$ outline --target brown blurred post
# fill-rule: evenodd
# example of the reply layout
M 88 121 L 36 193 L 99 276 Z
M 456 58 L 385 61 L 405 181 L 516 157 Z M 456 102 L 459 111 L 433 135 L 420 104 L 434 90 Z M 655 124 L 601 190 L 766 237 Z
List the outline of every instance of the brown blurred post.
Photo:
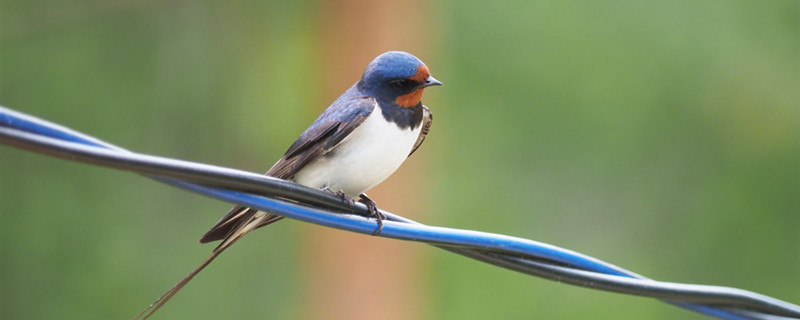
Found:
M 308 227 L 303 238 L 304 265 L 307 284 L 304 304 L 308 307 L 301 313 L 305 319 L 415 319 L 421 317 L 426 307 L 427 287 L 421 270 L 425 262 L 422 256 L 423 247 L 417 244 L 390 240 L 317 227 Z M 404 50 L 416 55 L 425 61 L 429 40 L 430 16 L 426 7 L 428 3 L 422 0 L 397 1 L 338 0 L 322 2 L 320 10 L 320 33 L 323 45 L 321 55 L 326 88 L 324 96 L 331 101 L 357 80 L 368 63 L 380 53 L 391 50 Z M 414 154 L 413 161 L 408 161 L 389 179 L 368 193 L 378 204 L 380 208 L 412 217 L 426 206 L 420 201 L 423 191 L 418 183 L 424 179 L 425 161 L 424 145 L 421 150 Z

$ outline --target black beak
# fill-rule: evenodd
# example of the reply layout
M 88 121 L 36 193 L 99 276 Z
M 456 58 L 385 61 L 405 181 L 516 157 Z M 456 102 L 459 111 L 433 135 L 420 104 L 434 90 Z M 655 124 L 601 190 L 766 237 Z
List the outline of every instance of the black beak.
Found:
M 432 76 L 430 76 L 426 78 L 424 83 L 421 86 L 422 88 L 432 86 L 438 86 L 443 85 L 443 83 L 439 81 Z

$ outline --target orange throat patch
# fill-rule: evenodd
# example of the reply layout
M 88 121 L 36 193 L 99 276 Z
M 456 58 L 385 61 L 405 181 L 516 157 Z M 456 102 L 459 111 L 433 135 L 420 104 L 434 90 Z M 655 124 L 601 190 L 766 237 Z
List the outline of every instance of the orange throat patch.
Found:
M 395 99 L 395 104 L 401 107 L 410 108 L 415 106 L 420 103 L 423 94 L 424 88 L 420 88 L 414 91 L 400 96 Z

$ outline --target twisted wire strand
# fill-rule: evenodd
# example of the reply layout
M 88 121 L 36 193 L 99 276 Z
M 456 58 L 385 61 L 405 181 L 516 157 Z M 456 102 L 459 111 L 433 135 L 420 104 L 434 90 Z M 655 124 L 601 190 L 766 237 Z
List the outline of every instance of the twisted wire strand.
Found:
M 358 202 L 354 208 L 335 195 L 286 181 L 239 170 L 180 160 L 135 153 L 73 130 L 0 106 L 0 143 L 31 151 L 75 161 L 135 172 L 177 187 L 233 203 L 249 206 L 290 218 L 359 233 L 372 234 L 377 227 L 375 221 L 364 217 L 369 213 L 366 207 Z M 614 265 L 573 251 L 526 239 L 475 231 L 428 226 L 382 210 L 388 218 L 379 236 L 427 243 L 464 256 L 512 270 L 552 280 L 595 289 L 656 298 L 677 306 L 722 319 L 800 319 L 800 306 L 749 291 L 727 287 L 663 282 L 652 280 Z

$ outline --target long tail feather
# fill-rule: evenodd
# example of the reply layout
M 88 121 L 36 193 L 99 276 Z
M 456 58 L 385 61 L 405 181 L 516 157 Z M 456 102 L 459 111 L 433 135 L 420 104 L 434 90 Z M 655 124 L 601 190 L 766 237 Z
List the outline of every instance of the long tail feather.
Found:
M 263 225 L 279 220 L 282 217 L 258 211 L 234 229 L 222 242 L 219 246 L 215 248 L 209 257 L 195 269 L 135 317 L 134 320 L 144 320 L 148 318 L 167 302 L 202 270 L 207 266 L 218 256 L 224 251 L 249 232 Z

